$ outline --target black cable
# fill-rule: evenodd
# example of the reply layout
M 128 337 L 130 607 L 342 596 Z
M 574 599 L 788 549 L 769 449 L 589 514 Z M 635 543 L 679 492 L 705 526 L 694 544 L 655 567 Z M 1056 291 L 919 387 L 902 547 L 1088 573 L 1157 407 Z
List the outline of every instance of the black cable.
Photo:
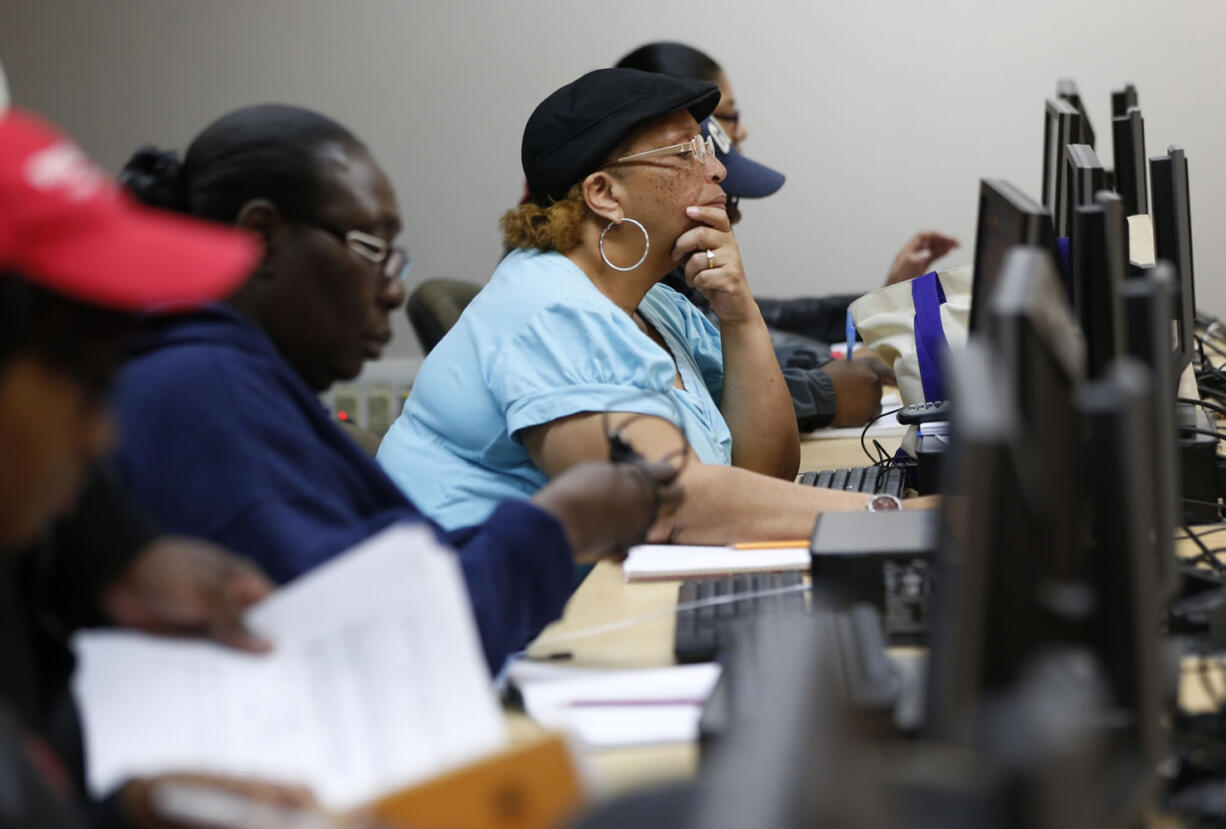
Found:
M 1197 672 L 1203 689 L 1210 701 L 1215 711 L 1220 711 L 1223 706 L 1223 700 L 1211 683 L 1208 670 L 1209 666 L 1209 658 L 1203 656 L 1197 659 L 1198 668 Z
M 901 411 L 902 407 L 887 412 L 883 411 L 866 423 L 861 433 L 860 440 L 860 444 L 863 451 L 873 465 L 881 465 L 880 459 L 874 459 L 867 447 L 866 438 L 869 428 L 883 417 Z
M 1183 403 L 1202 407 L 1223 416 L 1226 416 L 1226 407 L 1220 406 L 1201 400 L 1191 398 L 1177 397 L 1176 400 L 1179 403 Z
M 1181 526 L 1188 538 L 1199 548 L 1200 552 L 1196 560 L 1202 560 L 1216 572 L 1220 574 L 1226 573 L 1226 566 L 1215 556 L 1211 552 L 1208 547 L 1197 535 L 1193 533 L 1188 525 L 1185 524 Z
M 1198 374 L 1197 379 L 1198 391 L 1203 398 L 1209 398 L 1218 401 L 1223 405 L 1226 405 L 1226 375 L 1218 375 L 1212 378 L 1207 378 Z
M 1220 574 L 1216 571 L 1211 570 L 1195 566 L 1196 558 L 1188 558 L 1186 559 L 1179 559 L 1176 564 L 1176 568 L 1180 573 L 1198 580 L 1213 582 L 1221 587 L 1226 588 L 1226 574 Z
M 1212 351 L 1220 356 L 1226 357 L 1226 351 L 1204 338 L 1199 336 L 1195 336 L 1194 339 L 1202 348 L 1208 347 Z
M 1202 368 L 1195 373 L 1197 379 L 1198 385 L 1215 384 L 1213 385 L 1226 383 L 1226 374 L 1220 369 L 1213 367 Z
M 1197 376 L 1205 378 L 1207 380 L 1221 380 L 1223 376 L 1223 372 L 1221 367 L 1215 366 L 1210 363 L 1206 363 L 1198 368 L 1196 372 Z
M 1217 507 L 1221 506 L 1218 501 L 1212 501 L 1188 497 L 1184 496 L 1179 499 L 1182 503 L 1203 506 L 1212 506 Z
M 1226 437 L 1224 434 L 1213 429 L 1199 429 L 1188 426 L 1179 426 L 1174 427 L 1184 434 L 1202 434 L 1214 439 L 1219 440 Z
M 1202 539 L 1208 536 L 1223 532 L 1226 532 L 1226 526 L 1221 526 L 1214 529 L 1191 534 L 1198 538 Z M 1181 540 L 1191 537 L 1186 535 L 1184 536 L 1176 536 L 1176 540 Z M 1187 530 L 1187 526 L 1180 528 Z

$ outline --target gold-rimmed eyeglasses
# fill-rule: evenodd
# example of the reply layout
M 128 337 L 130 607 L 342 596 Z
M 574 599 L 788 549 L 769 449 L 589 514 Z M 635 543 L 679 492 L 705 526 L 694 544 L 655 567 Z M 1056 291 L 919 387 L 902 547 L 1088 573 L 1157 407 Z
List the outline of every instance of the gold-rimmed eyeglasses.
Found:
M 636 153 L 616 159 L 610 164 L 618 164 L 659 156 L 691 154 L 694 159 L 701 163 L 705 161 L 709 155 L 714 156 L 715 152 L 714 143 L 710 136 L 696 135 L 689 141 L 669 146 Z

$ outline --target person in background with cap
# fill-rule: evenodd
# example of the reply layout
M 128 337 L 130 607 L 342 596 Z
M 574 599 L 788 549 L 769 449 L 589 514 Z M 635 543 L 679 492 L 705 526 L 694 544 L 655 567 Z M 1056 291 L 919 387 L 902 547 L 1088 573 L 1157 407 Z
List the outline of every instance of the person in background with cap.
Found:
M 521 158 L 533 200 L 502 218 L 508 254 L 453 328 L 426 357 L 403 412 L 384 438 L 377 458 L 412 498 L 447 527 L 480 520 L 505 498 L 525 498 L 576 464 L 608 455 L 606 424 L 619 430 L 644 457 L 659 459 L 672 454 L 683 427 L 689 460 L 680 473 L 688 496 L 675 515 L 654 525 L 648 539 L 701 543 L 808 536 L 820 510 L 865 508 L 867 495 L 794 485 L 799 449 L 796 421 L 765 324 L 749 290 L 720 187 L 725 171 L 699 133 L 699 122 L 710 114 L 720 97 L 717 86 L 624 69 L 594 70 L 553 93 L 535 109 L 525 128 Z M 713 305 L 718 327 L 660 280 L 677 265 Z
M 880 415 L 881 385 L 894 382 L 893 373 L 874 354 L 832 362 L 828 343 L 843 341 L 848 305 L 859 296 L 855 294 L 781 300 L 756 298 L 767 324 L 771 327 L 776 353 L 793 398 L 793 402 L 802 432 L 827 425 L 846 426 L 860 425 Z M 698 49 L 676 42 L 653 42 L 635 49 L 618 61 L 617 66 L 717 84 L 721 93 L 719 103 L 709 120 L 703 123 L 704 133 L 712 136 L 717 156 L 729 172 L 722 186 L 729 199 L 729 215 L 733 225 L 740 220 L 740 198 L 762 198 L 779 191 L 785 176 L 744 156 L 740 151 L 748 133 L 726 73 L 714 60 Z M 932 263 L 959 245 L 956 239 L 933 230 L 915 234 L 898 252 L 887 275 L 886 285 L 920 276 L 930 270 Z M 706 301 L 675 276 L 667 282 L 708 312 Z
M 755 298 L 769 326 L 774 351 L 790 393 L 799 429 L 805 432 L 828 426 L 842 427 L 859 426 L 881 415 L 882 384 L 894 384 L 896 380 L 891 369 L 873 353 L 864 351 L 850 360 L 833 360 L 828 343 L 776 327 L 780 320 L 790 320 L 810 333 L 828 333 L 834 316 L 839 316 L 841 325 L 852 297 L 830 297 L 784 301 Z M 731 201 L 768 195 L 783 185 L 783 175 L 749 159 L 739 152 L 714 115 L 701 122 L 703 135 L 711 137 L 716 156 L 730 172 L 722 186 Z M 705 297 L 686 281 L 684 272 L 676 268 L 662 282 L 685 296 L 710 318 L 714 313 Z M 729 211 L 733 223 L 740 220 L 739 208 Z
M 101 802 L 86 804 L 79 729 L 68 686 L 73 660 L 65 639 L 75 625 L 116 623 L 161 632 L 210 633 L 228 643 L 258 651 L 267 647 L 241 628 L 240 611 L 269 592 L 271 583 L 248 564 L 209 544 L 170 539 L 125 547 L 113 539 L 94 540 L 67 523 L 47 534 L 54 518 L 82 510 L 114 511 L 111 522 L 96 519 L 92 530 L 103 535 L 112 529 L 127 539 L 128 506 L 94 468 L 114 440 L 115 431 L 104 401 L 111 377 L 121 358 L 121 340 L 134 330 L 136 313 L 183 311 L 226 293 L 244 277 L 259 252 L 251 239 L 223 229 L 156 215 L 133 205 L 73 145 L 37 119 L 6 107 L 0 82 L 0 458 L 0 713 L 0 825 L 46 828 L 132 826 L 156 829 L 183 826 L 156 810 L 151 795 L 167 782 L 190 783 L 305 810 L 311 795 L 297 788 L 199 775 L 170 775 L 132 781 Z M 97 561 L 87 555 L 101 546 L 105 552 Z
M 643 533 L 658 512 L 672 509 L 682 496 L 668 465 L 588 463 L 524 502 L 517 500 L 448 533 L 437 527 L 391 482 L 379 466 L 345 434 L 317 399 L 335 380 L 352 379 L 390 338 L 388 314 L 405 300 L 402 278 L 409 260 L 394 241 L 402 227 L 391 182 L 367 148 L 346 128 L 325 116 L 297 107 L 271 104 L 242 108 L 218 118 L 193 140 L 184 158 L 147 148 L 137 152 L 120 177 L 146 204 L 236 225 L 263 241 L 264 253 L 253 273 L 226 301 L 152 326 L 133 344 L 113 397 L 124 435 L 114 466 L 133 493 L 161 524 L 175 531 L 207 538 L 257 560 L 276 582 L 289 581 L 396 522 L 427 523 L 459 557 L 488 664 L 492 671 L 559 615 L 573 587 L 573 566 L 625 548 Z

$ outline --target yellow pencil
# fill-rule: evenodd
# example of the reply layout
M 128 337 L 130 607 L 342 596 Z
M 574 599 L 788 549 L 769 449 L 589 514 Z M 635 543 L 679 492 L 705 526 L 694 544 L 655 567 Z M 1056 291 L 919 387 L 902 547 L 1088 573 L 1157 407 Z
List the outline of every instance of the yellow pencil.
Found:
M 737 543 L 733 545 L 734 549 L 742 549 L 746 550 L 763 549 L 806 548 L 810 546 L 810 539 L 799 539 L 797 540 L 767 541 L 757 542 L 747 542 Z

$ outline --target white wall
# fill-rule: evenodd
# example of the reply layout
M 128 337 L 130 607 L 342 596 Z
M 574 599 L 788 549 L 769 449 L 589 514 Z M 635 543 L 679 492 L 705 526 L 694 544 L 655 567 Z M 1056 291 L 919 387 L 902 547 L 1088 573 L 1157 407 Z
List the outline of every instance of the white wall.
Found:
M 1220 91 L 1226 8 L 1219 0 L 1033 0 L 1027 3 L 970 0 L 825 3 L 778 0 L 750 3 L 625 0 L 618 2 L 396 2 L 392 0 L 0 0 L 0 50 L 16 101 L 60 122 L 113 171 L 139 143 L 152 142 L 181 149 L 211 118 L 243 104 L 273 100 L 309 105 L 344 121 L 373 148 L 398 188 L 416 281 L 441 274 L 484 281 L 500 253 L 495 221 L 522 189 L 518 150 L 523 124 L 534 105 L 554 88 L 650 39 L 679 39 L 707 50 L 727 68 L 750 130 L 747 153 L 788 173 L 788 184 L 767 201 L 746 204 L 738 234 L 751 279 L 762 296 L 855 290 L 878 284 L 899 244 L 914 230 L 932 227 L 951 231 L 965 242 L 950 264 L 970 261 L 978 178 L 1002 177 L 1039 196 L 1042 107 L 1061 75 L 1077 79 L 1099 136 L 1099 153 L 1110 167 L 1109 91 L 1130 80 L 1138 85 L 1151 156 L 1175 142 L 1186 147 L 1191 165 L 1198 296 L 1202 309 L 1226 312 L 1226 287 L 1218 277 L 1226 242 L 1216 229 L 1226 218 L 1226 160 L 1218 150 L 1226 133 Z M 392 357 L 413 357 L 418 348 L 400 314 Z

